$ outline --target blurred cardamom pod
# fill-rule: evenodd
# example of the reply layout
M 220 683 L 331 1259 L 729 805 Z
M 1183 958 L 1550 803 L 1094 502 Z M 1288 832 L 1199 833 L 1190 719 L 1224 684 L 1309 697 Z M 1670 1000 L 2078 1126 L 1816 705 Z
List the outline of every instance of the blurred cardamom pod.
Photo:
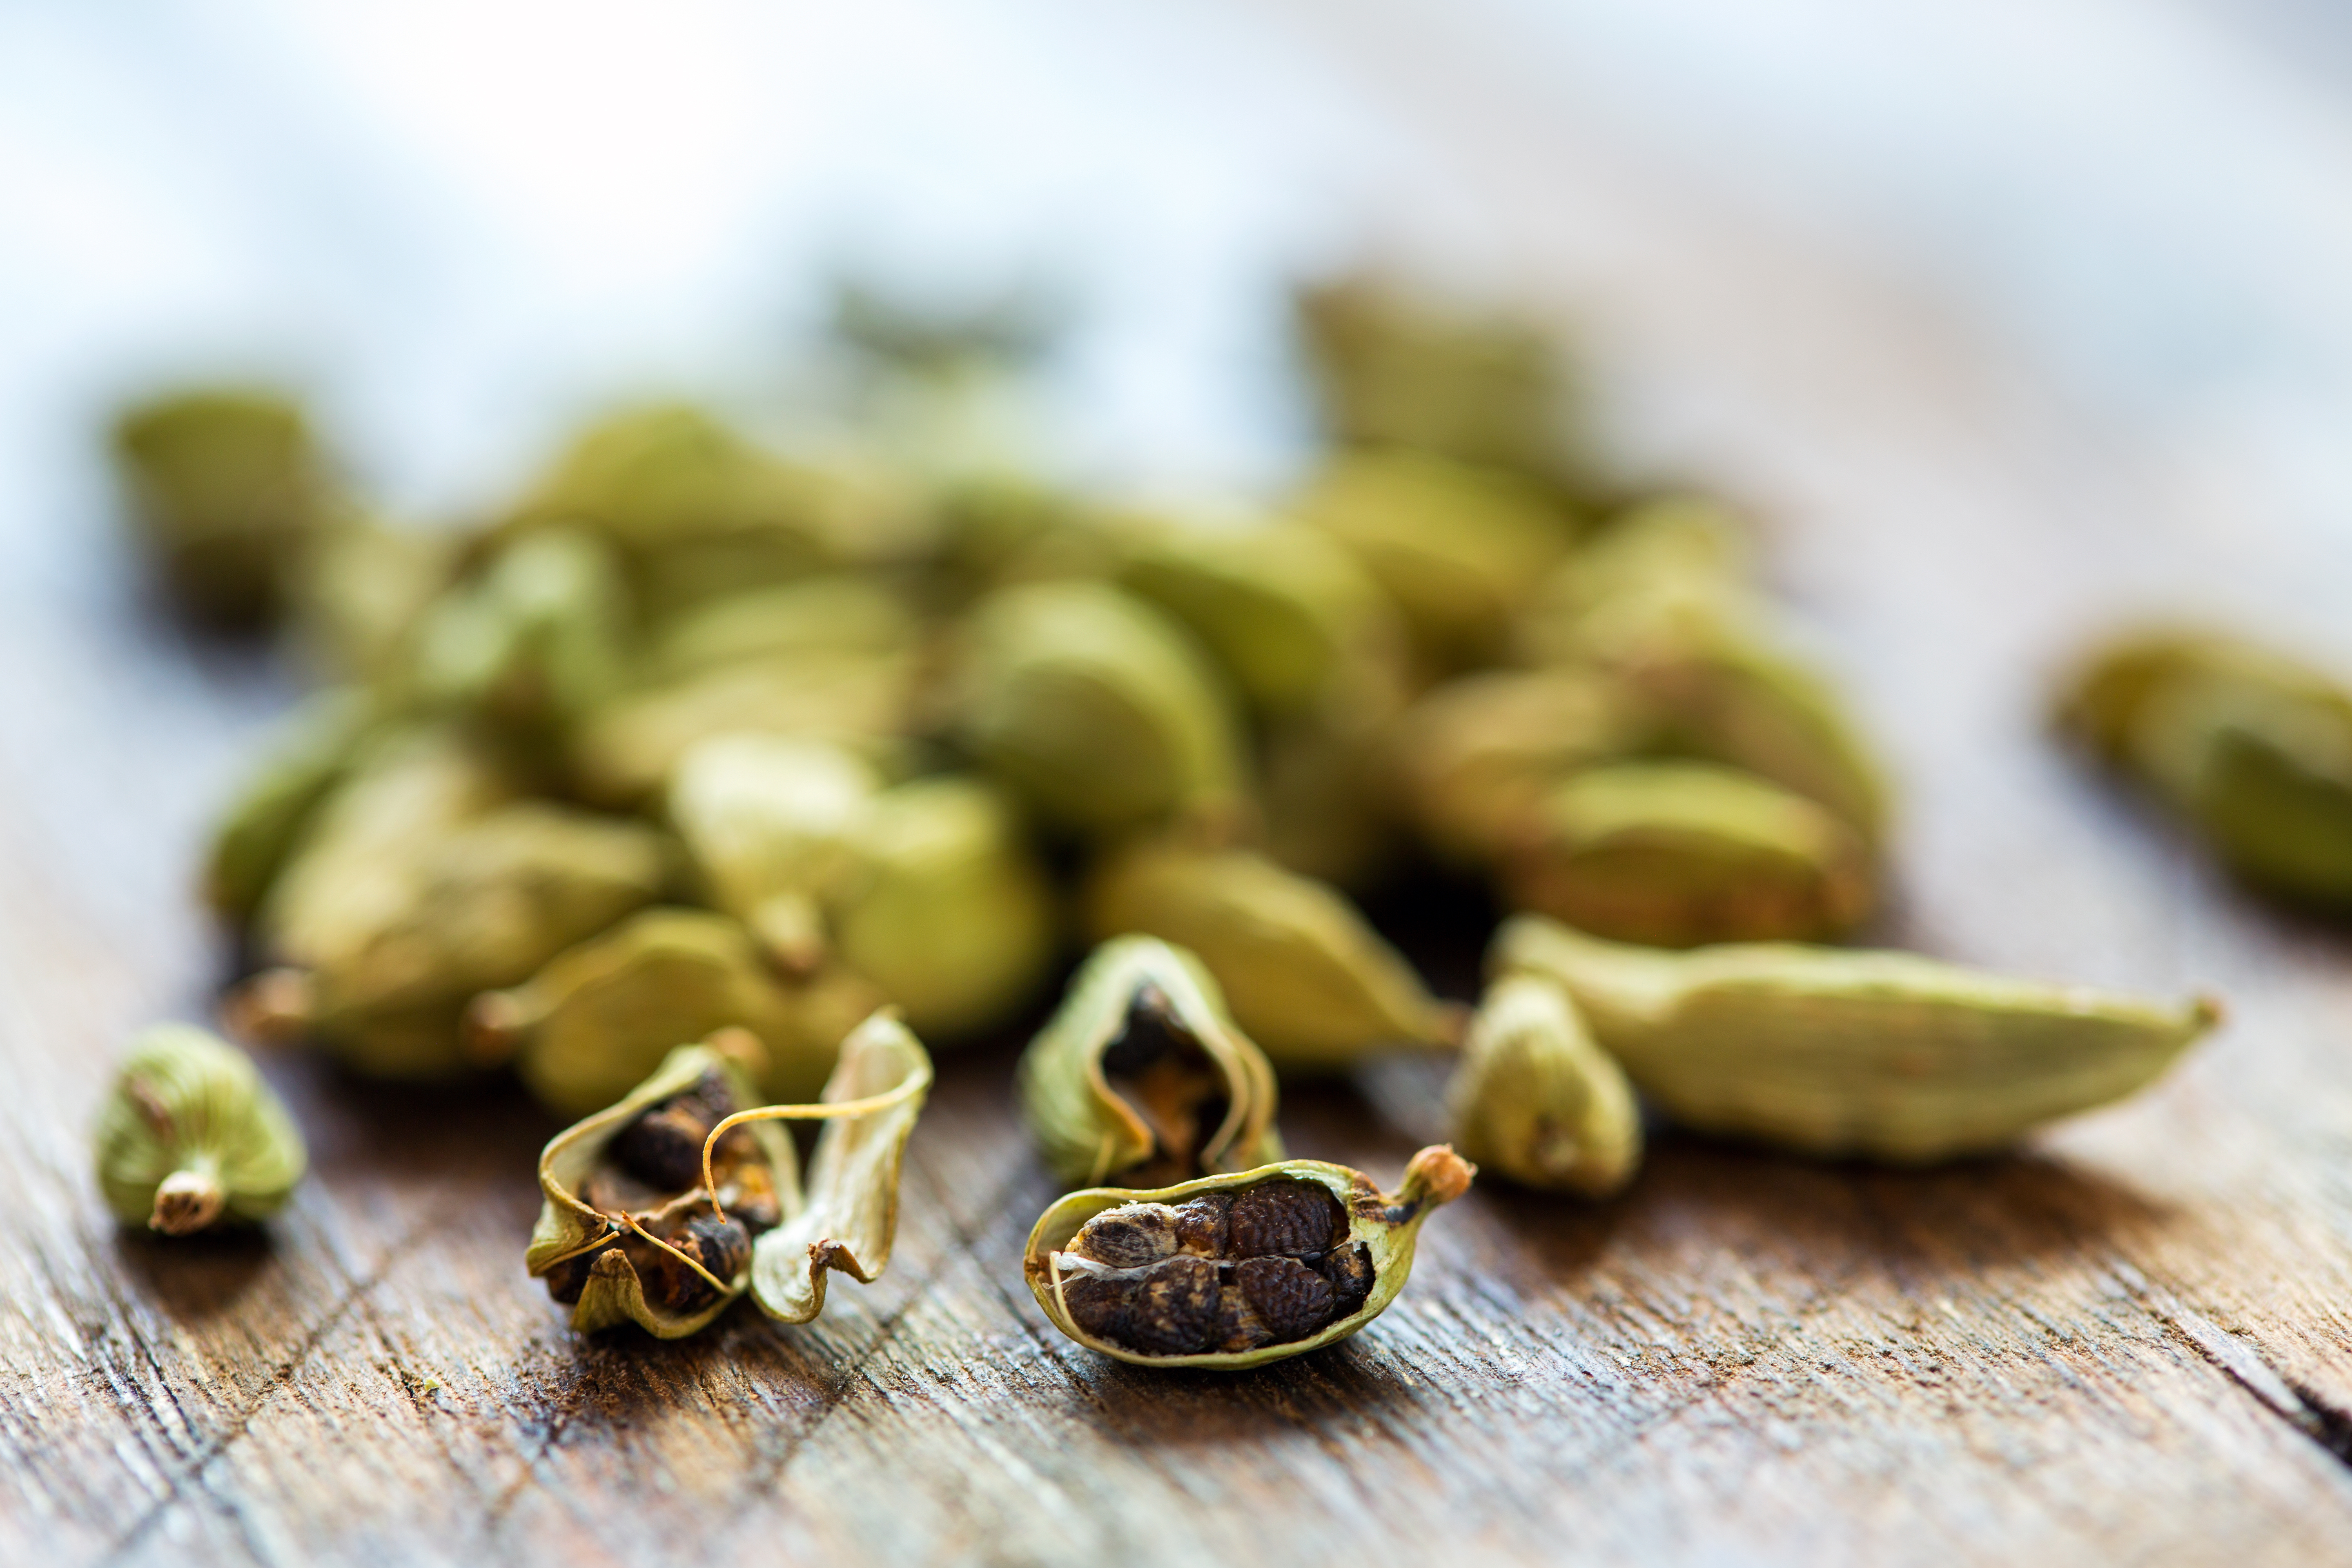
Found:
M 828 573 L 773 586 L 755 588 L 711 599 L 664 622 L 653 637 L 644 663 L 652 684 L 659 685 L 745 661 L 807 655 L 885 656 L 904 653 L 920 642 L 923 627 L 904 594 L 867 573 Z
M 328 797 L 350 773 L 378 718 L 374 704 L 366 692 L 337 687 L 310 697 L 279 728 L 215 826 L 202 879 L 206 900 L 226 922 L 240 929 L 254 917 L 289 860 L 299 839 Z
M 421 616 L 402 683 L 425 709 L 478 716 L 509 738 L 551 745 L 573 722 L 619 692 L 630 661 L 629 604 L 621 565 L 608 545 L 584 530 L 549 526 L 507 542 L 464 581 L 441 594 Z
M 1507 921 L 1489 952 L 1491 973 L 1544 975 L 1569 992 L 1600 1043 L 1667 1116 L 1696 1131 L 1748 1138 L 1808 1154 L 1918 1164 L 2002 1148 L 2042 1122 L 2117 1100 L 2148 1084 L 2221 1017 L 2218 1002 L 2205 996 L 2179 1005 L 1976 972 L 1908 953 L 1848 951 L 1776 943 L 1730 944 L 1675 954 L 1591 938 L 1538 915 Z
M 259 1221 L 281 1208 L 307 1167 L 305 1143 L 286 1109 L 243 1053 L 202 1028 L 168 1023 L 149 1028 L 134 1041 L 99 1113 L 94 1138 L 98 1181 L 108 1206 L 118 1219 L 173 1236 L 191 1234 L 225 1221 Z
M 1497 670 L 1458 678 L 1425 692 L 1399 721 L 1386 757 L 1403 806 L 1423 841 L 1442 858 L 1459 866 L 1491 866 L 1528 831 L 1544 797 L 1564 779 L 1590 765 L 1634 750 L 1644 733 L 1638 710 L 1615 682 L 1588 669 L 1553 668 L 1534 671 Z
M 1257 1047 L 1232 1022 L 1214 981 L 1192 955 L 1151 937 L 1124 937 L 1099 945 L 1074 977 L 1063 1005 L 1030 1044 L 1019 1066 L 1019 1091 L 1025 1123 L 1049 1169 L 1065 1184 L 1134 1185 L 1240 1170 L 1281 1158 L 1281 1143 L 1273 1123 L 1278 1096 L 1273 1070 Z
M 1747 533 L 1727 508 L 1711 498 L 1673 493 L 1643 500 L 1607 523 L 1543 580 L 1522 612 L 1515 635 L 1518 652 L 1538 665 L 1576 662 L 1612 639 L 1612 624 L 1685 615 L 1744 615 L 1752 604 L 1750 552 Z
M 1597 1047 L 1566 991 L 1548 977 L 1515 973 L 1490 984 L 1469 1026 L 1461 1058 L 1446 1091 L 1454 1146 L 1481 1168 L 1525 1185 L 1599 1198 L 1623 1189 L 1638 1169 L 1643 1146 L 1640 1110 L 1622 1068 Z

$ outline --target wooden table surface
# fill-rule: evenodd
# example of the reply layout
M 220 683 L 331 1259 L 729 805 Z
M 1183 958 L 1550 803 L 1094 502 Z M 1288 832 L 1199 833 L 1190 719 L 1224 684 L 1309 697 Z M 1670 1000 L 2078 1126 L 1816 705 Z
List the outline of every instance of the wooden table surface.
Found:
M 1919 1173 L 1811 1164 L 1664 1134 L 1626 1196 L 1590 1206 L 1483 1185 L 1427 1226 L 1411 1288 L 1373 1328 L 1339 1347 L 1244 1375 L 1150 1374 L 1083 1352 L 1047 1326 L 1020 1282 L 1020 1243 L 1051 1192 L 1012 1114 L 1009 1047 L 951 1057 L 910 1146 L 898 1249 L 880 1282 L 836 1289 L 820 1324 L 780 1329 L 742 1308 L 692 1342 L 580 1341 L 520 1267 L 547 1119 L 520 1096 L 386 1091 L 293 1059 L 270 1065 L 311 1138 L 316 1173 L 264 1235 L 167 1245 L 110 1225 L 91 1189 L 83 1131 L 121 1038 L 146 1017 L 200 1009 L 218 956 L 184 883 L 202 817 L 284 683 L 256 661 L 192 644 L 146 613 L 121 562 L 79 535 L 34 550 L 0 632 L 0 1184 L 14 1201 L 0 1293 L 0 1561 L 26 1563 L 922 1561 L 1074 1563 L 1567 1561 L 1721 1563 L 2352 1562 L 2352 942 L 2234 892 L 2168 827 L 2112 796 L 2044 742 L 2035 716 L 2049 664 L 2107 617 L 2187 595 L 2325 648 L 2352 571 L 2344 541 L 2288 507 L 2219 504 L 2167 445 L 2085 413 L 1935 289 L 1602 135 L 1542 92 L 1497 90 L 1391 6 L 1347 47 L 1487 214 L 1524 287 L 1588 323 L 1587 346 L 1628 441 L 1758 500 L 1779 585 L 1880 737 L 1904 790 L 1897 902 L 1880 940 L 2050 976 L 2228 997 L 2232 1021 L 2155 1091 L 1992 1160 Z M 1432 1070 L 1404 1062 L 1286 1100 L 1292 1147 L 1393 1179 L 1422 1133 Z M 1460 984 L 1472 914 L 1399 899 L 1382 910 Z

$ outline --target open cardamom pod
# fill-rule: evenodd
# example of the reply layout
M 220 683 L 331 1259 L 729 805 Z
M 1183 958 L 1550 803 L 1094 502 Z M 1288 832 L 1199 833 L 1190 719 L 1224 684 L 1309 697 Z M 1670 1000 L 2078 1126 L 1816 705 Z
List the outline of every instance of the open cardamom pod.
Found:
M 937 1045 L 967 1040 L 1004 1022 L 1031 999 L 1053 970 L 1061 931 L 1055 890 L 1027 838 L 1027 828 L 1002 790 L 977 777 L 938 776 L 903 784 L 876 795 L 855 834 L 856 867 L 837 889 L 831 920 L 842 960 L 900 1005 L 913 1029 Z
M 782 735 L 737 731 L 697 742 L 679 761 L 667 789 L 668 815 L 718 908 L 745 921 L 778 966 L 792 973 L 811 973 L 824 958 L 828 943 L 823 904 L 853 868 L 853 840 L 880 782 L 872 766 L 842 747 Z
M 1098 940 L 1137 931 L 1188 950 L 1215 979 L 1234 1018 L 1277 1068 L 1286 1071 L 1338 1070 L 1384 1045 L 1450 1045 L 1459 1031 L 1458 1013 L 1433 996 L 1412 968 L 1336 889 L 1288 871 L 1252 851 L 1203 849 L 1174 840 L 1142 839 L 1114 853 L 1095 871 L 1087 890 L 1086 913 L 1089 933 Z
M 243 1053 L 202 1028 L 169 1023 L 147 1029 L 134 1042 L 98 1116 L 94 1141 L 99 1184 L 110 1210 L 120 1219 L 173 1236 L 191 1234 L 222 1222 L 256 1222 L 280 1209 L 307 1168 L 305 1143 L 286 1109 Z
M 748 1288 L 761 1309 L 786 1321 L 807 1322 L 823 1308 L 824 1273 L 838 1270 L 868 1283 L 887 1266 L 895 1231 L 900 1154 L 932 1076 L 921 1046 L 887 1012 L 873 1016 L 841 1042 L 839 1065 L 816 1104 L 760 1105 L 745 1067 L 759 1047 L 737 1030 L 671 1052 L 655 1074 L 616 1105 L 566 1130 L 549 1143 L 539 1164 L 544 1205 L 525 1259 L 531 1276 L 546 1279 L 552 1299 L 572 1308 L 572 1327 L 586 1333 L 629 1321 L 665 1340 L 698 1331 Z M 779 1121 L 824 1121 L 803 1191 L 791 1140 Z
M 465 1044 L 470 1060 L 486 1067 L 510 1060 L 536 1100 L 559 1114 L 579 1115 L 614 1101 L 661 1061 L 673 1045 L 731 1026 L 749 1030 L 764 1047 L 763 1098 L 794 1103 L 814 1097 L 835 1068 L 838 1043 L 850 1028 L 887 1000 L 871 982 L 835 963 L 797 980 L 778 975 L 765 963 L 750 931 L 734 919 L 712 911 L 664 906 L 646 910 L 555 956 L 522 984 L 475 997 L 465 1017 Z
M 1504 924 L 1488 955 L 1492 974 L 1534 973 L 1559 983 L 1636 1086 L 1675 1121 L 1696 1131 L 1748 1138 L 1808 1154 L 1917 1164 L 2001 1148 L 2044 1121 L 2109 1102 L 2147 1085 L 2222 1016 L 2219 1002 L 2205 996 L 2179 1005 L 1985 973 L 1913 954 L 1763 943 L 1728 944 L 1675 954 L 1591 938 L 1540 916 L 1517 916 Z
M 1659 946 L 1684 947 L 1721 941 L 1817 941 L 1844 934 L 1868 913 L 1873 901 L 1872 859 L 1853 830 L 1815 802 L 1749 774 L 1704 763 L 1650 762 L 1607 764 L 1579 773 L 1544 795 L 1503 858 L 1502 878 L 1513 907 L 1552 916 L 1596 935 Z
M 1469 1026 L 1462 1055 L 1446 1093 L 1454 1146 L 1481 1168 L 1528 1186 L 1600 1198 L 1622 1189 L 1639 1167 L 1643 1143 L 1640 1109 L 1622 1068 L 1596 1046 L 1566 990 L 1546 977 L 1524 973 L 1507 975 L 1489 985 Z
M 1186 813 L 1230 814 L 1240 784 L 1240 742 L 1231 700 L 1217 674 L 1186 634 L 1155 608 L 1114 586 L 1092 582 L 1044 582 L 1001 589 L 978 605 L 965 630 L 952 706 L 961 740 L 981 762 L 1052 822 L 1081 832 L 1108 835 Z
M 1080 968 L 1061 1007 L 1029 1046 L 1019 1066 L 1019 1090 L 1024 1121 L 1049 1170 L 1069 1184 L 1142 1184 L 1241 1170 L 1279 1158 L 1283 1151 L 1273 1123 L 1277 1099 L 1275 1076 L 1260 1049 L 1230 1020 L 1216 984 L 1192 955 L 1152 937 L 1129 936 L 1102 943 Z
M 1089 1349 L 1138 1365 L 1238 1371 L 1318 1349 L 1359 1332 L 1393 1300 L 1410 1275 L 1420 1225 L 1431 1212 L 1466 1191 L 1475 1168 L 1444 1145 L 1415 1154 L 1398 1194 L 1382 1194 L 1361 1172 L 1318 1161 L 1289 1161 L 1147 1191 L 1099 1188 L 1070 1194 L 1048 1207 L 1029 1236 L 1024 1270 L 1039 1305 L 1057 1328 Z

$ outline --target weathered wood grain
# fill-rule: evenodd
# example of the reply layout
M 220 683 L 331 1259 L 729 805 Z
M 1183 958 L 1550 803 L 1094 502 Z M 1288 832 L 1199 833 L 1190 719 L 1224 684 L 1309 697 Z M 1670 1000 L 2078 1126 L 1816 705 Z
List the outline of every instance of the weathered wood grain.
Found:
M 317 1173 L 268 1235 L 169 1247 L 116 1230 L 89 1190 L 80 1134 L 117 1040 L 144 1016 L 198 1006 L 215 959 L 182 883 L 199 816 L 273 688 L 253 668 L 188 647 L 84 555 L 43 602 L 1 629 L 0 1179 L 16 1200 L 0 1297 L 0 1561 L 33 1563 L 607 1563 L 789 1560 L 1104 1563 L 1520 1560 L 1717 1563 L 2321 1563 L 2352 1552 L 2352 940 L 2256 906 L 2215 879 L 2186 845 L 2048 750 L 2032 717 L 2048 663 L 2099 618 L 2200 574 L 2208 559 L 2154 460 L 2085 428 L 1932 302 L 1593 134 L 1564 107 L 1447 73 L 1442 38 L 1387 14 L 1350 47 L 1537 284 L 1580 311 L 1635 437 L 1765 504 L 1782 584 L 1870 713 L 1904 784 L 1903 890 L 1886 938 L 2035 973 L 2229 996 L 2232 1025 L 2158 1091 L 1999 1159 L 1917 1174 L 1809 1164 L 1665 1136 L 1624 1198 L 1590 1208 L 1484 1186 L 1430 1223 L 1412 1289 L 1373 1329 L 1341 1347 L 1244 1376 L 1152 1375 L 1087 1355 L 1048 1328 L 1019 1281 L 1021 1239 L 1052 1191 L 1013 1122 L 1006 1047 L 950 1059 L 910 1150 L 904 1230 L 889 1273 L 795 1331 L 740 1309 L 695 1342 L 578 1342 L 520 1267 L 546 1119 L 515 1093 L 388 1092 L 299 1060 L 271 1066 L 312 1136 Z M 1283 1122 L 1295 1148 L 1394 1176 L 1424 1130 L 1434 1069 L 1411 1061 L 1289 1097 Z M 2295 535 L 2253 553 L 2273 574 L 2212 586 L 2310 621 L 2308 576 L 2352 570 L 2337 544 Z M 1458 987 L 1475 905 L 1405 900 L 1382 911 Z

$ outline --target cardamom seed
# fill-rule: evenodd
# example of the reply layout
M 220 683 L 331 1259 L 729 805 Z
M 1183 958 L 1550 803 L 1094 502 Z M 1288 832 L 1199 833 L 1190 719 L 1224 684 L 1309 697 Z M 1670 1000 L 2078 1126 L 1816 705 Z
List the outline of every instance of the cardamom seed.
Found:
M 1138 1184 L 1238 1170 L 1281 1157 L 1280 1142 L 1272 1123 L 1278 1097 L 1273 1071 L 1260 1050 L 1230 1019 L 1216 984 L 1192 955 L 1150 937 L 1125 937 L 1099 945 L 1073 979 L 1065 1002 L 1027 1048 L 1019 1067 L 1019 1091 L 1025 1122 L 1049 1169 L 1068 1184 Z
M 1569 992 L 1601 1046 L 1621 1063 L 1635 1085 L 1674 1120 L 1696 1131 L 1748 1138 L 1811 1155 L 1923 1163 L 2001 1148 L 2041 1123 L 2119 1099 L 2147 1085 L 2222 1016 L 2219 1002 L 2205 996 L 2181 1005 L 1985 973 L 1906 953 L 1843 951 L 1780 943 L 1729 944 L 1678 954 L 1605 942 L 1535 915 L 1507 921 L 1489 954 L 1491 973 L 1546 975 Z
M 1684 947 L 1716 942 L 1819 940 L 1844 933 L 1868 914 L 1873 900 L 1871 859 L 1856 835 L 1831 813 L 1802 796 L 1735 770 L 1698 763 L 1623 763 L 1586 769 L 1553 789 L 1542 801 L 1504 859 L 1503 876 L 1513 907 L 1552 916 L 1599 936 L 1660 946 Z
M 1411 966 L 1336 889 L 1286 870 L 1251 850 L 1205 850 L 1174 840 L 1140 839 L 1106 858 L 1090 879 L 1085 902 L 1088 931 L 1097 940 L 1139 931 L 1185 948 L 1213 975 L 1240 1027 L 1285 1071 L 1338 1070 L 1381 1046 L 1450 1044 L 1459 1026 L 1454 1012 L 1434 999 Z
M 1138 1365 L 1232 1370 L 1250 1368 L 1331 1344 L 1361 1330 L 1389 1306 L 1407 1281 L 1422 1221 L 1467 1189 L 1475 1168 L 1443 1145 L 1415 1154 L 1398 1194 L 1383 1194 L 1360 1172 L 1318 1161 L 1288 1161 L 1149 1191 L 1103 1187 L 1070 1194 L 1048 1207 L 1029 1236 L 1024 1270 L 1040 1307 L 1061 1331 L 1093 1351 Z
M 1454 1146 L 1479 1166 L 1525 1185 L 1599 1198 L 1622 1191 L 1638 1169 L 1643 1151 L 1642 1117 L 1631 1085 L 1618 1064 L 1597 1047 L 1565 989 L 1539 975 L 1514 973 L 1491 984 L 1470 1023 L 1461 1058 L 1446 1091 Z
M 307 1168 L 305 1143 L 285 1107 L 244 1054 L 203 1029 L 168 1023 L 151 1027 L 135 1039 L 96 1121 L 95 1142 L 98 1182 L 109 1208 L 120 1220 L 173 1236 L 191 1234 L 223 1222 L 257 1222 L 280 1209 Z

